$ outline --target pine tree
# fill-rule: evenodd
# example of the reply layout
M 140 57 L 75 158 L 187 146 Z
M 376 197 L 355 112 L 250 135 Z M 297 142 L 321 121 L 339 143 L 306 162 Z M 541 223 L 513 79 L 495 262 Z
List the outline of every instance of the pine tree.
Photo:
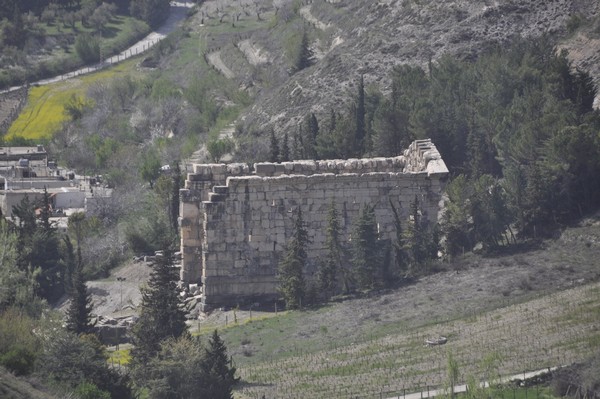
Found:
M 73 291 L 73 278 L 78 264 L 81 264 L 75 258 L 73 246 L 69 236 L 67 234 L 63 239 L 65 247 L 65 253 L 63 259 L 63 268 L 64 272 L 63 276 L 64 282 L 64 287 L 65 291 L 68 295 L 72 295 Z
M 30 256 L 31 266 L 39 271 L 36 277 L 36 281 L 38 285 L 38 295 L 52 302 L 56 300 L 62 296 L 64 292 L 64 284 L 62 280 L 64 273 L 62 266 L 61 254 L 59 250 L 59 240 L 56 229 L 50 221 L 51 210 L 50 201 L 50 197 L 45 188 L 40 207 L 39 225 L 36 229 L 33 235 L 30 251 Z
M 360 216 L 355 225 L 352 237 L 353 248 L 352 255 L 352 263 L 359 289 L 370 289 L 375 288 L 380 276 L 383 262 L 379 240 L 379 234 L 377 230 L 377 224 L 375 216 L 374 207 L 367 204 L 363 209 Z
M 19 204 L 13 206 L 12 213 L 12 219 L 17 228 L 18 237 L 16 245 L 17 255 L 18 253 L 17 262 L 20 269 L 26 272 L 31 265 L 31 241 L 37 228 L 34 204 L 30 201 L 28 196 L 26 194 Z
M 331 133 L 336 130 L 336 113 L 334 109 L 332 108 L 331 107 L 330 114 L 328 129 L 328 132 Z
M 393 244 L 394 256 L 396 265 L 398 272 L 402 275 L 406 275 L 408 268 L 408 261 L 406 252 L 404 246 L 404 235 L 401 218 L 399 213 L 393 203 L 391 199 L 389 201 L 393 214 L 394 218 L 395 232 L 396 239 Z
M 280 155 L 279 142 L 275 134 L 275 130 L 271 128 L 270 133 L 270 152 L 269 161 L 274 163 L 279 161 Z
M 83 276 L 81 263 L 76 265 L 72 275 L 72 280 L 70 294 L 70 303 L 66 315 L 66 329 L 76 334 L 85 334 L 92 332 L 91 317 L 91 313 L 93 308 L 91 296 L 87 289 Z M 65 241 L 67 252 L 67 257 L 74 260 L 73 247 L 68 236 L 66 236 Z
M 46 190 L 40 204 L 40 212 L 39 225 L 35 215 L 35 203 L 31 202 L 26 195 L 18 205 L 13 207 L 13 219 L 17 227 L 18 237 L 17 242 L 18 264 L 20 269 L 35 276 L 35 292 L 38 296 L 51 302 L 56 300 L 64 293 L 63 274 L 61 256 L 59 249 L 59 242 L 55 227 L 50 222 L 50 198 Z
M 283 139 L 281 149 L 281 161 L 283 162 L 287 162 L 291 160 L 290 157 L 290 152 L 288 135 L 287 131 L 285 131 Z
M 317 140 L 319 132 L 319 126 L 318 121 L 314 113 L 310 113 L 312 114 L 306 116 L 305 121 L 307 128 L 307 133 L 305 143 L 305 148 L 307 157 L 311 159 L 317 159 L 316 145 L 317 147 Z
M 313 54 L 309 46 L 309 39 L 306 30 L 303 30 L 300 42 L 299 42 L 297 51 L 293 65 L 293 72 L 297 72 L 308 67 L 312 64 Z
M 173 169 L 172 182 L 172 190 L 170 211 L 171 213 L 171 219 L 173 230 L 178 234 L 179 225 L 178 221 L 179 215 L 180 192 L 182 175 L 181 174 L 181 169 L 178 161 L 176 161 Z
M 340 229 L 339 216 L 333 199 L 329 208 L 328 219 L 328 225 L 326 235 L 326 246 L 327 254 L 325 259 L 322 263 L 318 275 L 319 285 L 324 298 L 328 299 L 336 293 L 338 284 L 337 277 L 338 273 L 341 269 L 342 259 L 342 249 L 340 241 Z
M 218 334 L 217 330 L 214 331 L 206 349 L 205 362 L 205 375 L 206 381 L 205 386 L 207 397 L 218 399 L 232 399 L 232 388 L 238 380 L 235 376 L 236 368 L 230 365 L 225 344 Z
M 187 328 L 185 322 L 185 312 L 182 307 L 182 303 L 177 291 L 177 282 L 179 278 L 176 270 L 173 266 L 173 255 L 171 249 L 165 249 L 162 256 L 157 256 L 153 264 L 147 288 L 141 288 L 142 298 L 140 315 L 132 330 L 134 347 L 131 352 L 132 358 L 132 364 L 143 377 L 144 367 L 148 360 L 159 352 L 161 342 L 167 338 L 177 338 L 187 333 Z
M 408 255 L 409 262 L 411 267 L 422 265 L 437 257 L 438 247 L 438 238 L 437 229 L 433 229 L 429 228 L 423 218 L 418 198 L 415 194 L 415 200 L 410 205 L 410 219 L 404 234 L 404 246 L 405 250 Z
M 355 116 L 356 121 L 355 122 L 355 141 L 354 156 L 362 156 L 365 151 L 366 129 L 366 113 L 365 100 L 364 77 L 365 76 L 361 75 L 359 81 L 356 101 Z
M 301 208 L 299 206 L 291 239 L 287 246 L 287 251 L 285 257 L 279 266 L 280 291 L 286 304 L 286 308 L 293 309 L 301 308 L 305 293 L 305 288 L 304 270 L 307 260 L 307 252 L 306 248 L 309 241 L 307 231 L 302 216 Z
M 53 229 L 50 221 L 51 211 L 50 196 L 47 191 L 46 187 L 44 187 L 43 195 L 41 200 L 40 213 L 39 219 L 41 227 L 44 231 L 49 232 L 53 231 Z

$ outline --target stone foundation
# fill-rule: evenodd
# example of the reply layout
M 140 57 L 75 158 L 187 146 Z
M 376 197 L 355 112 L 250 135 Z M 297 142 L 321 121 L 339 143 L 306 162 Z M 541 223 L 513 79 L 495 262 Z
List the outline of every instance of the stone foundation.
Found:
M 395 234 L 394 219 L 390 201 L 399 209 L 404 219 L 408 219 L 409 205 L 418 197 L 425 220 L 437 221 L 444 184 L 448 171 L 437 150 L 430 140 L 414 141 L 402 156 L 390 158 L 255 163 L 252 169 L 246 164 L 214 164 L 194 165 L 194 173 L 190 173 L 181 192 L 181 246 L 183 259 L 181 277 L 184 282 L 203 284 L 202 304 L 204 309 L 225 305 L 234 305 L 267 298 L 274 299 L 278 297 L 277 265 L 284 254 L 285 244 L 291 236 L 296 210 L 301 207 L 311 242 L 308 251 L 310 258 L 306 273 L 308 280 L 316 273 L 318 260 L 324 256 L 328 209 L 334 200 L 339 213 L 343 240 L 348 238 L 354 222 L 365 204 L 375 205 L 375 212 L 381 237 L 390 240 Z

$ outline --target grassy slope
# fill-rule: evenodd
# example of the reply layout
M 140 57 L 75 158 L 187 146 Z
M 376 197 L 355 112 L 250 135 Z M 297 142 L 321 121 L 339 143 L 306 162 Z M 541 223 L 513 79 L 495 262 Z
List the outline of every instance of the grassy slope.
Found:
M 0 397 L 4 399 L 52 399 L 56 396 L 44 392 L 34 387 L 31 383 L 24 379 L 19 378 L 6 371 L 4 368 L 0 367 Z
M 94 83 L 114 77 L 127 74 L 134 70 L 136 61 L 132 59 L 105 70 L 66 81 L 49 85 L 34 87 L 30 90 L 26 106 L 7 132 L 6 138 L 23 137 L 29 139 L 43 139 L 51 137 L 65 119 L 64 105 L 72 95 L 85 96 L 87 88 Z
M 591 348 L 600 348 L 600 271 L 597 260 L 600 253 L 600 222 L 569 229 L 560 238 L 536 250 L 492 258 L 468 257 L 438 273 L 421 279 L 413 284 L 372 297 L 334 303 L 320 309 L 285 313 L 253 313 L 261 318 L 233 324 L 233 311 L 216 313 L 200 324 L 202 334 L 219 326 L 243 381 L 237 393 L 238 397 L 322 397 L 377 396 L 382 392 L 390 396 L 406 390 L 415 391 L 422 387 L 444 385 L 447 352 L 451 350 L 458 361 L 463 382 L 469 375 L 484 379 L 485 362 L 493 364 L 494 373 L 509 375 L 524 371 L 572 363 L 587 357 Z M 422 345 L 426 337 L 448 336 L 448 345 L 430 348 Z M 248 317 L 248 312 L 237 311 L 236 318 Z M 222 325 L 227 315 L 228 326 Z

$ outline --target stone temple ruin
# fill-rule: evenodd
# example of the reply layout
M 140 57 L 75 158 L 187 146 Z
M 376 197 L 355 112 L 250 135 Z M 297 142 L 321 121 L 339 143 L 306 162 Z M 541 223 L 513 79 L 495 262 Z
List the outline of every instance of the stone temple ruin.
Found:
M 256 163 L 251 167 L 244 163 L 222 164 L 197 164 L 188 175 L 181 193 L 180 213 L 182 262 L 181 279 L 186 283 L 197 283 L 202 285 L 202 306 L 204 310 L 219 306 L 249 303 L 278 297 L 277 263 L 284 256 L 285 246 L 292 233 L 296 208 L 301 207 L 311 242 L 309 246 L 309 265 L 305 272 L 308 279 L 317 271 L 317 262 L 324 256 L 328 211 L 333 200 L 337 205 L 344 240 L 348 238 L 354 222 L 365 204 L 375 205 L 375 212 L 381 237 L 388 240 L 395 235 L 394 219 L 390 201 L 402 212 L 402 219 L 408 219 L 409 206 L 417 196 L 425 219 L 433 222 L 437 220 L 442 201 L 442 193 L 448 170 L 438 151 L 430 140 L 419 140 L 412 143 L 402 156 L 387 158 Z

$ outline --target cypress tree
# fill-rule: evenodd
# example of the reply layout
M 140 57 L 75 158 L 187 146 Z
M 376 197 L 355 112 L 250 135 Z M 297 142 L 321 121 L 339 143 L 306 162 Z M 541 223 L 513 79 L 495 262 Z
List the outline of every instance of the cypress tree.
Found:
M 31 264 L 31 242 L 34 234 L 37 228 L 34 204 L 30 201 L 28 196 L 25 195 L 18 205 L 13 206 L 12 213 L 12 218 L 13 222 L 17 227 L 17 241 L 16 245 L 17 259 L 17 263 L 20 269 L 24 271 L 27 271 Z
M 304 298 L 306 287 L 303 273 L 307 260 L 307 253 L 306 248 L 309 241 L 307 231 L 302 216 L 301 208 L 299 207 L 291 239 L 287 246 L 287 252 L 284 259 L 279 266 L 280 291 L 286 304 L 286 307 L 290 309 L 296 309 L 301 307 Z
M 354 156 L 361 156 L 365 151 L 366 129 L 366 120 L 365 122 L 366 114 L 365 101 L 364 78 L 362 74 L 359 80 L 355 112 L 355 141 Z
M 181 177 L 181 169 L 178 161 L 176 161 L 173 169 L 172 182 L 172 190 L 170 212 L 171 210 L 171 218 L 172 226 L 176 234 L 178 233 L 179 225 L 178 221 L 179 215 L 180 192 L 182 175 Z
M 342 248 L 340 242 L 340 229 L 339 216 L 333 199 L 328 212 L 328 223 L 326 239 L 326 246 L 327 254 L 325 259 L 320 268 L 318 278 L 321 291 L 326 300 L 336 293 L 337 287 L 337 277 L 338 273 L 341 269 L 342 257 Z
M 287 162 L 291 160 L 290 157 L 290 152 L 288 134 L 289 133 L 285 132 L 284 135 L 281 148 L 281 161 L 283 162 Z
M 182 303 L 177 291 L 178 272 L 173 266 L 173 255 L 171 249 L 165 249 L 162 256 L 157 256 L 153 264 L 147 288 L 141 288 L 142 298 L 140 315 L 132 330 L 134 347 L 131 352 L 132 358 L 132 366 L 140 372 L 140 376 L 143 381 L 144 367 L 148 361 L 160 351 L 160 343 L 167 338 L 177 338 L 187 333 L 187 327 L 185 323 L 185 312 L 182 307 Z
M 92 332 L 92 326 L 90 322 L 92 309 L 93 309 L 91 295 L 88 291 L 83 277 L 82 268 L 82 264 L 77 264 L 71 276 L 70 304 L 67 310 L 66 327 L 67 330 L 76 334 L 85 334 Z M 68 236 L 66 236 L 65 241 L 67 252 L 68 259 L 74 259 L 73 247 Z
M 51 211 L 50 196 L 47 191 L 45 186 L 41 202 L 39 220 L 43 231 L 49 232 L 53 231 L 53 229 L 50 221 Z
M 218 334 L 217 330 L 214 330 L 206 350 L 205 361 L 205 373 L 206 381 L 205 386 L 207 397 L 218 399 L 232 399 L 232 388 L 238 380 L 235 376 L 236 368 L 230 365 L 225 344 Z
M 408 261 L 406 252 L 404 246 L 404 238 L 401 218 L 399 213 L 390 198 L 389 202 L 393 213 L 394 218 L 395 232 L 396 239 L 393 245 L 394 254 L 396 266 L 401 275 L 405 275 L 408 270 Z
M 329 133 L 333 133 L 335 131 L 336 127 L 336 113 L 334 109 L 332 107 L 330 111 L 330 116 L 328 130 Z
M 317 159 L 316 145 L 317 147 L 317 139 L 319 132 L 319 125 L 316 116 L 312 113 L 306 116 L 305 121 L 307 128 L 307 135 L 305 143 L 306 153 L 307 157 L 311 159 Z
M 279 142 L 275 134 L 274 129 L 271 128 L 270 133 L 270 154 L 269 161 L 274 163 L 279 161 L 280 155 Z
M 408 224 L 404 236 L 404 246 L 405 250 L 408 255 L 410 265 L 413 266 L 421 265 L 437 257 L 438 245 L 438 238 L 437 229 L 432 229 L 427 226 L 423 219 L 418 198 L 415 194 L 415 200 L 410 205 L 411 219 Z
M 356 222 L 352 238 L 353 245 L 352 262 L 359 289 L 370 289 L 375 288 L 382 268 L 382 259 L 379 242 L 379 234 L 377 230 L 377 223 L 375 217 L 374 207 L 367 204 L 364 207 L 359 218 Z
M 51 223 L 49 219 L 50 215 L 50 198 L 46 190 L 42 199 L 40 213 L 40 224 L 36 229 L 31 240 L 30 257 L 31 266 L 39 271 L 36 277 L 37 287 L 39 296 L 51 302 L 58 300 L 64 294 L 64 284 L 62 278 L 64 274 L 59 246 L 59 239 L 57 235 L 56 229 Z
M 297 72 L 310 66 L 312 63 L 313 54 L 309 46 L 309 39 L 306 30 L 303 30 L 296 56 L 293 66 L 293 71 Z

